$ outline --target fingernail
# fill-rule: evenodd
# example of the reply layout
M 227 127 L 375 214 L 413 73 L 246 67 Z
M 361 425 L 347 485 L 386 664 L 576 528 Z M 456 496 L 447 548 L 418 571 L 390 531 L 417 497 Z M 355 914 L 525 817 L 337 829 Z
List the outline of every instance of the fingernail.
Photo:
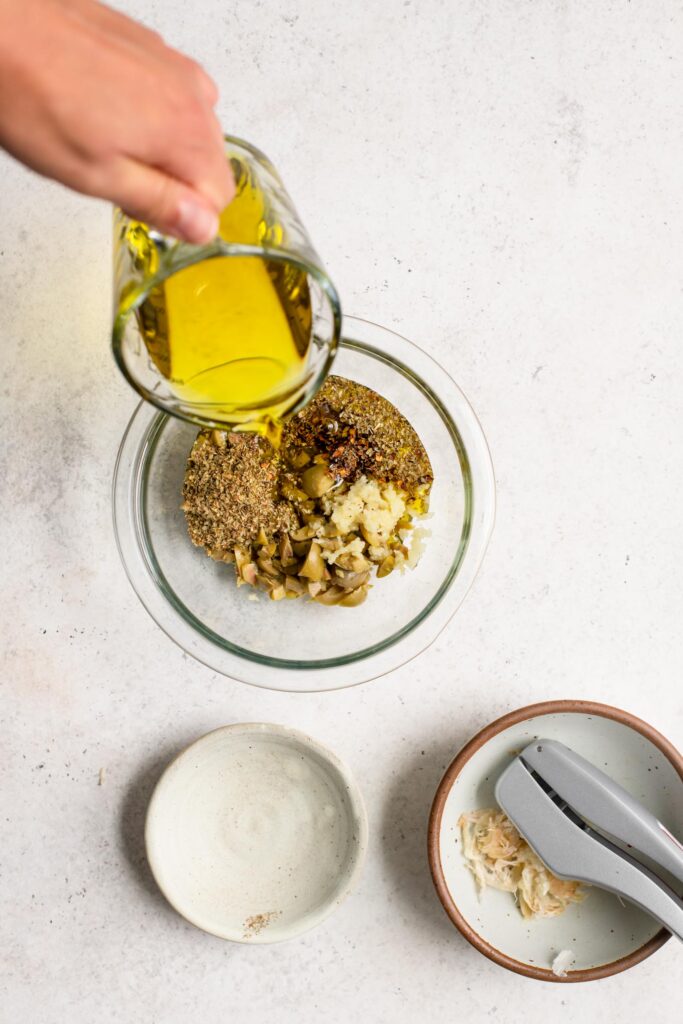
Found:
M 186 241 L 196 244 L 202 244 L 212 241 L 218 233 L 219 222 L 218 215 L 208 207 L 192 199 L 182 199 L 179 204 L 176 224 L 178 232 Z

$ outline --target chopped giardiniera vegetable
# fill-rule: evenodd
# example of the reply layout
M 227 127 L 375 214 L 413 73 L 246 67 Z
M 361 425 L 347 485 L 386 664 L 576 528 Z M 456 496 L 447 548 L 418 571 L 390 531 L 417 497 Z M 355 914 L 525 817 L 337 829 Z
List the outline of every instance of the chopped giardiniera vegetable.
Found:
M 334 478 L 329 472 L 326 466 L 321 463 L 317 463 L 304 471 L 301 477 L 301 484 L 302 488 L 310 498 L 317 498 L 328 492 L 335 484 Z
M 312 581 L 320 581 L 324 579 L 325 571 L 325 564 L 322 557 L 320 547 L 316 542 L 312 542 L 306 559 L 302 567 L 299 571 L 298 575 L 306 578 Z

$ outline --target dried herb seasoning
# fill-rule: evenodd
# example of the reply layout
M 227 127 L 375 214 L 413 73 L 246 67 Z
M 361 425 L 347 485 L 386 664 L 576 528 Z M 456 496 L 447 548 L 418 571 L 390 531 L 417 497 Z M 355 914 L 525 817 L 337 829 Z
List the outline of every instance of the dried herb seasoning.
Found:
M 279 494 L 280 457 L 264 439 L 255 434 L 243 433 L 227 434 L 217 431 L 199 433 L 190 453 L 183 488 L 183 506 L 190 536 L 194 544 L 205 548 L 215 557 L 222 558 L 222 553 L 255 541 L 262 526 L 271 536 L 297 528 L 299 523 L 295 508 Z
M 313 401 L 291 419 L 283 431 L 282 448 L 285 454 L 311 448 L 326 455 L 331 474 L 351 482 L 363 475 L 394 484 L 413 497 L 419 488 L 432 483 L 433 475 L 429 458 L 415 430 L 404 416 L 386 399 L 363 385 L 332 375 L 326 381 Z

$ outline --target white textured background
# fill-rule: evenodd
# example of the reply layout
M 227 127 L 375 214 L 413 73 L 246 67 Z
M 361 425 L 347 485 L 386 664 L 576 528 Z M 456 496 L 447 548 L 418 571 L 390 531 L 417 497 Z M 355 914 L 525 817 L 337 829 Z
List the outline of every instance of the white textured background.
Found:
M 319 1 L 139 0 L 124 5 L 202 61 L 221 85 L 224 126 L 263 147 L 281 172 L 350 311 L 398 329 L 444 362 L 473 402 L 491 443 L 499 487 L 499 519 L 483 572 L 458 617 L 428 654 L 392 676 L 353 691 L 316 696 L 270 695 L 221 678 L 184 657 L 142 611 L 119 566 L 110 523 L 110 478 L 117 446 L 136 399 L 115 371 L 109 352 L 110 211 L 2 161 L 0 264 L 2 383 L 2 730 L 0 742 L 2 991 L 0 1020 L 10 1022 L 310 1022 L 576 1022 L 671 1021 L 680 1002 L 683 956 L 675 941 L 628 974 L 585 986 L 549 986 L 516 977 L 485 961 L 450 925 L 433 895 L 425 858 L 425 825 L 431 798 L 446 762 L 472 732 L 507 709 L 548 697 L 590 697 L 630 709 L 682 744 L 683 431 L 681 125 L 683 16 L 679 2 L 374 0 Z M 140 831 L 146 802 L 162 764 L 185 742 L 220 723 L 265 719 L 298 726 L 331 745 L 355 770 L 367 798 L 373 838 L 367 868 L 358 893 L 318 931 L 282 947 L 244 949 L 204 935 L 177 917 L 158 894 L 144 863 Z

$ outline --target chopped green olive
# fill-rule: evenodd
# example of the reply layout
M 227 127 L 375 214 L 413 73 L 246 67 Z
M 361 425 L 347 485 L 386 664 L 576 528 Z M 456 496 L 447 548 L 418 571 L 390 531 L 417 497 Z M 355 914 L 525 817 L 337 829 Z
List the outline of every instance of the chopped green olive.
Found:
M 299 575 L 313 581 L 322 581 L 325 577 L 325 566 L 320 547 L 316 542 L 312 542 L 304 563 L 302 567 L 299 571 Z

